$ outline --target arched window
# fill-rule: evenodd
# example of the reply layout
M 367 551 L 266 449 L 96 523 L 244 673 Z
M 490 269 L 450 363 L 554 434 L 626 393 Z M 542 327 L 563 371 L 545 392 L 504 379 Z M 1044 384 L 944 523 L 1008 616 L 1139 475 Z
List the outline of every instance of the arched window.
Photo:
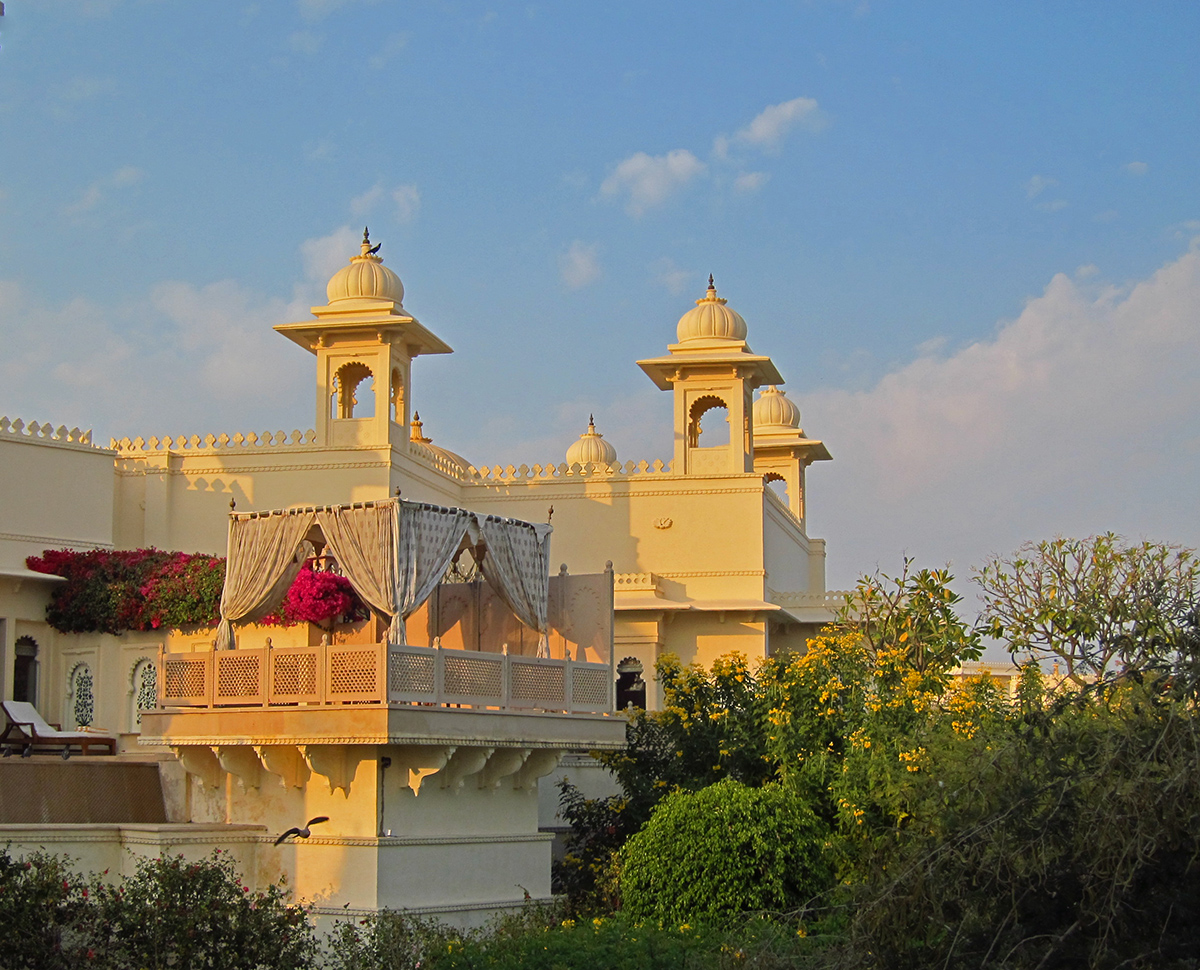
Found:
M 786 480 L 780 474 L 773 472 L 768 472 L 763 477 L 764 482 L 786 505 L 788 502 L 788 492 Z
M 38 655 L 38 644 L 31 636 L 22 636 L 17 638 L 15 645 L 13 699 L 37 705 Z
M 72 670 L 69 679 L 69 713 L 74 727 L 78 728 L 91 725 L 94 719 L 93 675 L 88 664 L 79 662 Z
M 722 399 L 714 395 L 706 395 L 694 401 L 690 408 L 688 431 L 690 447 L 719 447 L 728 445 L 730 440 L 730 431 L 727 405 Z
M 623 710 L 630 707 L 646 710 L 646 685 L 642 675 L 644 671 L 642 663 L 636 657 L 626 657 L 617 665 L 618 677 L 616 684 L 616 701 L 618 710 Z
M 334 381 L 335 389 L 333 397 L 333 417 L 338 418 L 372 417 L 374 413 L 374 377 L 369 367 L 360 361 L 351 361 L 338 368 Z M 362 406 L 358 408 L 360 396 L 362 401 Z
M 132 699 L 130 724 L 133 730 L 140 730 L 142 712 L 154 709 L 157 705 L 157 666 L 150 658 L 142 658 L 134 666 L 131 672 L 131 691 Z
M 391 372 L 391 378 L 389 399 L 390 405 L 390 417 L 393 422 L 404 423 L 404 388 L 400 368 L 393 368 Z

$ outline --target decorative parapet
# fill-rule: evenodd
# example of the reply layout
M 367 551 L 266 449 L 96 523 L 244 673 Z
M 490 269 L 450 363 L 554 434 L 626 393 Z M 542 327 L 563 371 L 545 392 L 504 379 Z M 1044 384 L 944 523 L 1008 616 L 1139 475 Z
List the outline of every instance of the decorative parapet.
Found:
M 848 600 L 852 595 L 852 591 L 844 590 L 832 590 L 819 593 L 811 593 L 806 591 L 782 592 L 768 589 L 768 598 L 770 602 L 785 608 L 808 609 L 823 609 L 834 614 L 839 613 L 846 605 Z
M 310 448 L 316 446 L 316 431 L 311 429 L 305 432 L 294 430 L 289 435 L 286 431 L 241 434 L 227 435 L 185 436 L 185 435 L 143 438 L 131 438 L 112 439 L 110 446 L 124 456 L 175 451 L 208 452 L 225 450 L 275 448 Z
M 660 593 L 658 575 L 652 572 L 620 574 L 614 574 L 614 592 L 651 592 L 656 594 Z
M 40 424 L 35 421 L 26 423 L 20 418 L 10 421 L 8 416 L 0 417 L 0 434 L 12 437 L 84 445 L 95 447 L 90 429 L 82 430 L 76 427 L 68 430 L 64 424 L 56 428 L 47 422 Z
M 673 463 L 657 459 L 652 462 L 644 461 L 607 464 L 603 463 L 565 463 L 541 465 L 499 466 L 468 467 L 462 480 L 469 483 L 508 482 L 578 478 L 602 479 L 611 478 L 625 478 L 641 475 L 673 475 Z

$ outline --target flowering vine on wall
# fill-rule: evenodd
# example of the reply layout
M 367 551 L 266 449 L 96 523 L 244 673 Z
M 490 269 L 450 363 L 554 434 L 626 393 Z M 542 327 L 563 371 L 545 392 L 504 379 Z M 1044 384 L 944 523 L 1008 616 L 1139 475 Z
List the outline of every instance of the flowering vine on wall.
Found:
M 223 557 L 148 549 L 110 551 L 49 550 L 25 560 L 28 569 L 62 577 L 67 581 L 55 587 L 47 608 L 47 622 L 61 633 L 100 632 L 115 634 L 132 631 L 217 625 L 226 564 Z M 303 622 L 323 624 L 340 617 L 351 622 L 367 618 L 369 612 L 345 577 L 332 572 L 314 570 L 312 560 L 304 565 L 277 612 L 258 621 L 265 624 L 288 626 Z

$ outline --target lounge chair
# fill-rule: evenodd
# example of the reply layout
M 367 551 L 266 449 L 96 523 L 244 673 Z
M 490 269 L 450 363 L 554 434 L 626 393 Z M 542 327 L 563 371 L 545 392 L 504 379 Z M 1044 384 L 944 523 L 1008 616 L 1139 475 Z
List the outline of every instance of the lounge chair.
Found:
M 0 744 L 6 758 L 15 750 L 20 750 L 23 757 L 30 756 L 35 748 L 50 749 L 61 753 L 64 760 L 70 757 L 73 748 L 77 748 L 85 755 L 91 753 L 91 748 L 98 746 L 106 748 L 108 754 L 116 754 L 116 739 L 100 731 L 60 731 L 57 725 L 48 724 L 31 703 L 3 700 L 0 705 L 9 722 L 0 736 Z

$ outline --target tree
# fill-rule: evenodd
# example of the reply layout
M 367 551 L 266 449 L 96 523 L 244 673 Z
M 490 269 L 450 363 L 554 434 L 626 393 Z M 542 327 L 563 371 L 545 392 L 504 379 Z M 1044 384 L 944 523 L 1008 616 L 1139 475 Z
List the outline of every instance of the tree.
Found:
M 869 654 L 877 658 L 889 651 L 896 652 L 900 661 L 896 669 L 909 669 L 941 679 L 966 660 L 976 660 L 982 653 L 980 637 L 958 614 L 957 609 L 963 598 L 949 587 L 954 578 L 947 569 L 923 569 L 912 573 L 912 559 L 905 558 L 901 573 L 894 578 L 881 573 L 860 578 L 840 617 L 841 626 L 855 629 L 864 637 Z
M 1200 562 L 1193 551 L 1176 545 L 1148 543 L 1126 546 L 1112 532 L 1083 539 L 1062 538 L 1023 545 L 1012 558 L 994 558 L 976 572 L 975 579 L 982 592 L 983 603 L 978 630 L 1006 642 L 1013 655 L 1032 653 L 1035 658 L 1055 657 L 1064 663 L 1066 676 L 1081 686 L 1089 679 L 1106 677 L 1115 662 L 1126 671 L 1173 665 L 1195 651 L 1197 630 L 1200 626 Z

